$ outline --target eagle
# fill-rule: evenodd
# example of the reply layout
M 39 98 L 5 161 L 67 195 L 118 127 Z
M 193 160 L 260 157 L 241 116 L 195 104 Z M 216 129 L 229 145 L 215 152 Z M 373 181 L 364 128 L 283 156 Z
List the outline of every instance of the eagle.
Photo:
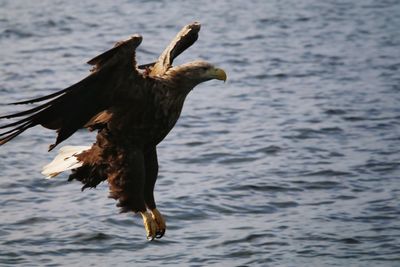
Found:
M 113 48 L 86 62 L 93 66 L 88 76 L 80 81 L 60 91 L 45 96 L 10 104 L 21 105 L 36 103 L 33 107 L 17 113 L 1 116 L 0 120 L 13 119 L 0 127 L 0 145 L 7 143 L 28 129 L 38 125 L 57 132 L 55 143 L 49 146 L 49 151 L 68 138 L 78 130 L 84 128 L 97 133 L 95 142 L 90 146 L 63 146 L 54 160 L 43 168 L 42 173 L 50 178 L 70 169 L 69 181 L 76 180 L 83 183 L 82 191 L 86 188 L 94 188 L 103 181 L 108 181 L 111 198 L 115 199 L 122 212 L 140 213 L 142 217 L 147 239 L 161 238 L 166 232 L 166 221 L 157 208 L 153 192 L 158 174 L 157 146 L 167 135 L 177 122 L 182 110 L 185 99 L 190 91 L 200 83 L 214 79 L 226 81 L 227 76 L 224 70 L 204 61 L 199 60 L 175 66 L 173 60 L 197 41 L 201 25 L 196 22 L 184 26 L 155 62 L 138 66 L 135 58 L 136 50 L 142 40 L 142 36 L 136 34 L 125 40 L 117 42 Z

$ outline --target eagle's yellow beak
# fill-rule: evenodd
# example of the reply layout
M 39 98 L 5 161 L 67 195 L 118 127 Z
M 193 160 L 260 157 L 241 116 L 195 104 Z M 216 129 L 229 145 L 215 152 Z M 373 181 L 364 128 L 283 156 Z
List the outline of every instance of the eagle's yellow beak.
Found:
M 225 82 L 227 80 L 227 76 L 226 72 L 222 69 L 218 68 L 214 68 L 212 71 L 213 77 L 215 77 L 215 79 L 219 80 L 223 80 Z

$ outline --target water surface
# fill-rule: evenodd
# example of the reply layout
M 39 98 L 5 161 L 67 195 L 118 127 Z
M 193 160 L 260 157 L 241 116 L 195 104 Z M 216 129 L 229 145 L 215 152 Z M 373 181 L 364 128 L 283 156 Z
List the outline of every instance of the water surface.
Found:
M 66 175 L 45 181 L 39 170 L 56 154 L 45 152 L 56 136 L 50 131 L 38 128 L 32 129 L 0 149 L 0 265 L 7 266 L 333 266 L 398 266 L 400 262 L 400 136 L 400 15 L 399 1 L 184 1 L 44 1 L 0 0 L 0 102 L 10 102 L 47 94 L 63 88 L 86 76 L 90 68 L 85 62 L 131 34 L 140 33 L 145 37 L 138 53 L 138 62 L 145 63 L 153 61 L 182 26 L 196 20 L 203 23 L 198 42 L 178 59 L 177 64 L 201 57 L 227 70 L 229 81 L 225 84 L 215 81 L 200 85 L 189 95 L 181 118 L 174 130 L 159 147 L 160 175 L 156 189 L 157 204 L 167 219 L 168 231 L 163 239 L 147 243 L 140 218 L 131 214 L 119 214 L 114 201 L 107 198 L 108 184 L 103 184 L 96 189 L 80 192 L 81 184 L 66 182 Z M 84 145 L 94 142 L 93 136 L 82 131 L 63 144 Z M 1 114 L 11 112 L 15 107 L 1 105 Z

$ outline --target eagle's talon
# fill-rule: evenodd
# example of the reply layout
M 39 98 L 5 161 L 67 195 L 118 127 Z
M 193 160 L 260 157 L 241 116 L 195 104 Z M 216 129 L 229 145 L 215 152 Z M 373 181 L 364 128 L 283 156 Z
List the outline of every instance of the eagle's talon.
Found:
M 158 239 L 162 238 L 163 237 L 165 233 L 165 229 L 160 230 L 162 231 L 157 231 L 155 238 Z
M 154 236 L 158 239 L 163 237 L 165 233 L 166 229 L 166 224 L 164 219 L 160 212 L 159 212 L 156 208 L 151 210 L 152 217 L 155 222 L 157 226 L 156 236 Z
M 145 212 L 141 212 L 141 215 L 143 219 L 143 223 L 146 231 L 146 236 L 147 240 L 152 241 L 156 237 L 157 233 L 157 225 L 151 214 L 150 215 L 147 211 Z

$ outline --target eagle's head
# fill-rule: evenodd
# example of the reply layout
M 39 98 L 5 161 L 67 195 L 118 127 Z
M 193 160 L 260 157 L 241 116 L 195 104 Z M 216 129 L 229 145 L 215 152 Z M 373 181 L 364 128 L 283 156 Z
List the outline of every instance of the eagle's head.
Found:
M 199 60 L 191 62 L 181 65 L 172 67 L 166 72 L 166 76 L 167 76 L 176 82 L 178 82 L 181 86 L 184 85 L 190 90 L 200 83 L 210 80 L 214 79 L 226 81 L 227 76 L 224 70 L 220 68 L 218 68 L 211 64 L 204 61 Z

